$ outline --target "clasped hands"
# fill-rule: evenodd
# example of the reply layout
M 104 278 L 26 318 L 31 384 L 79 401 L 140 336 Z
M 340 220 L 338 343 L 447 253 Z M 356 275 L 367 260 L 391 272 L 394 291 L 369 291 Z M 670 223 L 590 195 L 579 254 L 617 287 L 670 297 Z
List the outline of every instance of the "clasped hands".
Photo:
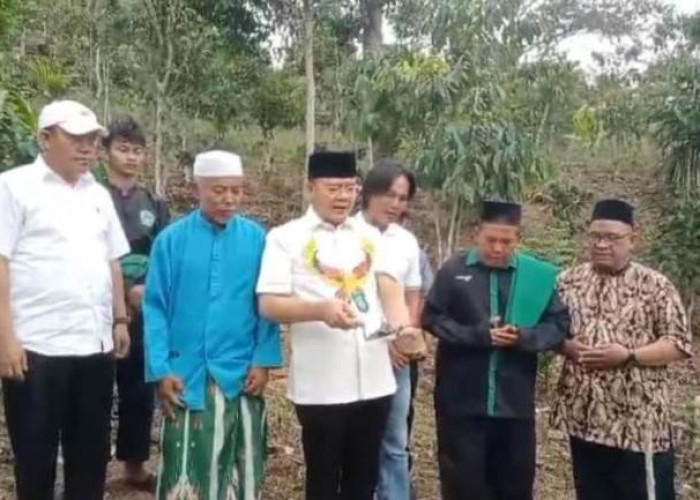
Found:
M 576 363 L 593 370 L 605 370 L 617 368 L 626 364 L 630 358 L 631 351 L 627 348 L 617 343 L 612 343 L 600 345 L 593 347 L 574 339 L 566 341 L 564 348 L 564 352 L 567 357 Z

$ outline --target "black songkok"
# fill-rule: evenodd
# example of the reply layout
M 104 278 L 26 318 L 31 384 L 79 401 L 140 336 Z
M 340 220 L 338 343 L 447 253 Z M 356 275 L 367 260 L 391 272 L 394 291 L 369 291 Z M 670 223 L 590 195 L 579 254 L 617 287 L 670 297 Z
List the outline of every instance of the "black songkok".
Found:
M 597 202 L 593 210 L 592 220 L 609 220 L 618 221 L 626 224 L 632 226 L 634 225 L 634 209 L 631 205 L 624 201 L 615 199 L 606 199 Z
M 356 156 L 354 152 L 337 152 L 324 151 L 311 154 L 309 158 L 308 173 L 309 180 L 320 178 L 346 178 L 357 177 Z
M 493 222 L 498 222 L 510 225 L 520 226 L 522 216 L 522 210 L 520 205 L 515 203 L 499 201 L 484 201 L 482 205 L 481 217 L 481 221 L 486 223 Z

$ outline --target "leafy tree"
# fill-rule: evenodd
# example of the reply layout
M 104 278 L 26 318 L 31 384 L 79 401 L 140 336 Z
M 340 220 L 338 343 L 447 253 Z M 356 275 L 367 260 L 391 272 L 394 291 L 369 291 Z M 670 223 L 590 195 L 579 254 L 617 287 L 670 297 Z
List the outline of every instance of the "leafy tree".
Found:
M 304 90 L 302 77 L 281 71 L 268 70 L 257 83 L 251 97 L 251 106 L 250 111 L 253 118 L 262 131 L 264 155 L 263 166 L 266 169 L 270 168 L 272 160 L 272 149 L 274 142 L 276 130 L 280 128 L 290 128 L 301 124 L 303 120 L 303 112 L 302 107 Z
M 0 171 L 22 164 L 28 163 L 34 159 L 38 152 L 35 136 L 37 118 L 27 100 L 21 95 L 17 89 L 9 90 L 0 88 Z
M 652 116 L 651 120 L 655 127 L 654 135 L 662 149 L 668 184 L 685 196 L 692 196 L 700 190 L 700 61 L 688 58 L 679 60 L 677 64 L 673 66 L 669 76 L 667 94 L 659 108 Z
M 677 201 L 668 207 L 656 233 L 652 239 L 653 243 L 649 253 L 651 258 L 658 266 L 679 288 L 686 302 L 689 316 L 692 317 L 697 296 L 700 292 L 700 253 L 696 250 L 700 245 L 700 202 L 696 199 L 677 200 Z

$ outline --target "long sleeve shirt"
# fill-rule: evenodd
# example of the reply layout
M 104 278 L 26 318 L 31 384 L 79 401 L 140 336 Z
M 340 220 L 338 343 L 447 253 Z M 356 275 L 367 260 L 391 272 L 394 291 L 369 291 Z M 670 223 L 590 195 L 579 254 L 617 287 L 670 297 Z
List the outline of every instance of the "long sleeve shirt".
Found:
M 504 269 L 493 269 L 484 265 L 473 251 L 456 255 L 440 269 L 426 301 L 422 319 L 423 327 L 439 340 L 437 351 L 435 401 L 437 411 L 453 415 L 530 419 L 534 418 L 534 398 L 538 353 L 558 346 L 564 341 L 569 325 L 568 312 L 554 289 L 537 290 L 533 293 L 549 294 L 548 302 L 538 322 L 533 326 L 520 328 L 520 337 L 517 344 L 508 348 L 499 348 L 492 345 L 490 333 L 492 315 L 506 319 L 513 278 L 517 270 L 514 264 Z
M 146 375 L 148 381 L 158 381 L 169 375 L 177 375 L 185 381 L 184 402 L 190 409 L 203 409 L 207 377 L 211 376 L 228 398 L 240 393 L 247 373 L 252 366 L 273 367 L 281 365 L 282 357 L 279 327 L 259 316 L 255 288 L 259 274 L 265 239 L 264 231 L 259 225 L 241 216 L 236 216 L 223 227 L 212 223 L 205 218 L 199 209 L 165 229 L 156 240 L 149 264 L 144 303 Z

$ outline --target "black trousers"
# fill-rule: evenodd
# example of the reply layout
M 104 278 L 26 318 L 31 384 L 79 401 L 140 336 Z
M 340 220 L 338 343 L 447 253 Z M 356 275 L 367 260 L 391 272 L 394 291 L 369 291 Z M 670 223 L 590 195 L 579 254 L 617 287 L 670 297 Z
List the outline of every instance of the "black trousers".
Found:
M 296 410 L 302 429 L 302 440 L 306 464 L 306 500 L 372 500 L 378 477 L 379 448 L 386 424 L 392 398 L 386 397 L 378 399 L 340 405 L 297 405 Z
M 443 500 L 529 500 L 533 500 L 533 487 L 536 463 L 536 444 L 534 420 L 527 420 L 441 416 L 438 410 L 437 426 L 439 467 Z
M 116 455 L 118 460 L 125 461 L 148 461 L 150 453 L 151 431 L 155 401 L 155 385 L 145 382 L 144 368 L 143 326 L 142 315 L 136 315 L 130 327 L 130 331 L 132 343 L 129 358 L 117 361 L 118 419 L 118 426 L 116 446 Z
M 3 395 L 7 425 L 14 455 L 17 498 L 21 500 L 54 500 L 57 452 L 60 438 L 64 458 L 65 500 L 103 500 L 106 468 L 110 453 L 110 419 L 114 373 L 114 362 L 111 354 L 102 354 L 84 357 L 49 357 L 27 352 L 29 369 L 23 382 L 3 380 Z
M 604 446 L 588 442 L 572 437 L 570 441 L 577 500 L 647 500 L 647 478 L 644 454 L 626 450 Z M 674 456 L 672 451 L 655 454 L 653 458 L 656 500 L 675 500 L 674 475 Z

